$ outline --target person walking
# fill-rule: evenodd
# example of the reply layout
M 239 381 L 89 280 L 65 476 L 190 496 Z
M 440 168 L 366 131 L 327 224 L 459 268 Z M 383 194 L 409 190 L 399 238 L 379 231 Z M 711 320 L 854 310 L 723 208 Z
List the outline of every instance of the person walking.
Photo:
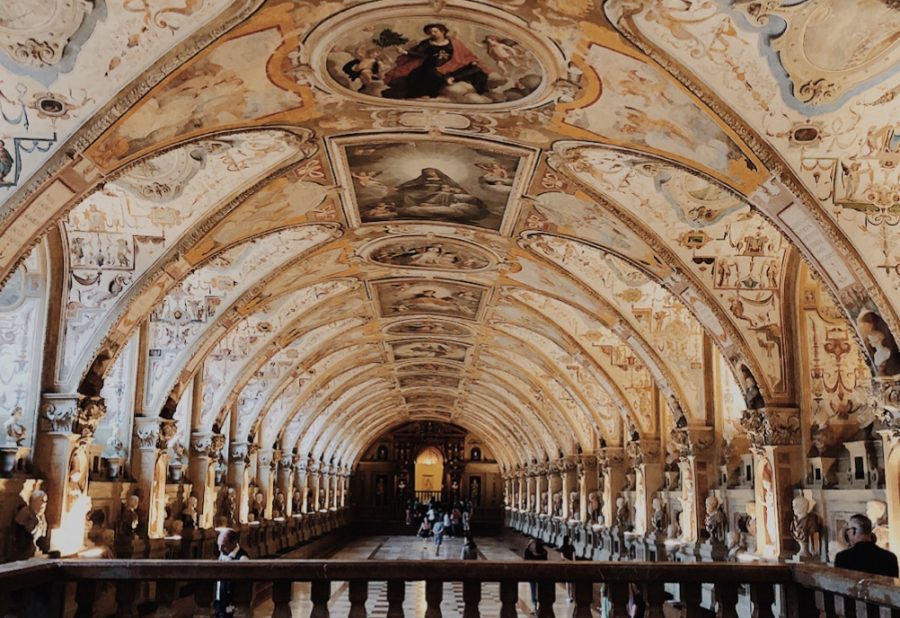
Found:
M 564 536 L 562 544 L 559 549 L 561 556 L 564 561 L 574 561 L 576 549 L 572 543 L 569 536 Z M 570 582 L 566 583 L 567 600 L 570 604 L 574 599 L 574 585 Z
M 835 567 L 891 577 L 898 578 L 898 564 L 897 557 L 891 552 L 883 549 L 876 545 L 871 519 L 863 514 L 856 514 L 850 517 L 848 525 L 845 529 L 850 548 L 837 553 L 834 564 Z
M 540 539 L 532 539 L 526 547 L 524 551 L 524 560 L 529 561 L 546 561 L 548 558 L 548 553 L 543 543 Z M 538 586 L 536 581 L 531 581 L 530 585 L 533 613 L 536 613 L 538 609 Z
M 240 546 L 238 532 L 230 527 L 220 531 L 217 541 L 219 552 L 219 561 L 238 561 L 249 560 L 249 554 Z M 229 581 L 217 581 L 215 588 L 214 613 L 215 618 L 229 618 L 235 614 L 234 597 L 234 583 Z
M 442 543 L 444 534 L 445 527 L 443 521 L 439 518 L 432 528 L 435 550 L 435 555 L 439 554 L 440 547 Z

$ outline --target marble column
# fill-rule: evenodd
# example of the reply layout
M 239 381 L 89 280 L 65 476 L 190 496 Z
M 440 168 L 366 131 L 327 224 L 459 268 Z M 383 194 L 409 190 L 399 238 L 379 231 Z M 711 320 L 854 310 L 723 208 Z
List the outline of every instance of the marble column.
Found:
M 584 522 L 589 522 L 588 505 L 589 495 L 597 491 L 598 487 L 597 467 L 597 458 L 592 455 L 581 455 L 578 465 L 579 507 L 579 521 Z
M 621 493 L 625 483 L 625 456 L 624 449 L 620 447 L 605 447 L 598 456 L 598 468 L 602 482 L 602 505 L 601 509 L 603 514 L 604 526 L 609 527 L 614 526 L 616 521 L 616 499 Z
M 175 421 L 165 419 L 145 417 L 137 417 L 134 421 L 134 444 L 131 469 L 136 481 L 136 494 L 140 499 L 139 513 L 141 529 L 146 530 L 148 538 L 163 538 L 165 534 L 164 526 L 166 499 L 165 487 L 168 464 L 167 445 L 176 433 Z
M 214 527 L 216 501 L 215 470 L 222 450 L 225 444 L 224 435 L 207 432 L 194 432 L 191 436 L 191 456 L 189 460 L 189 479 L 192 484 L 194 494 L 198 500 L 198 513 L 199 527 L 206 529 Z
M 321 474 L 319 464 L 314 463 L 310 469 L 311 479 L 311 504 L 310 506 L 311 512 L 318 512 L 320 509 L 320 503 L 319 501 L 321 485 Z
M 535 512 L 535 479 L 533 471 L 530 468 L 525 479 L 526 483 L 526 510 L 530 512 Z
M 308 460 L 302 460 L 298 467 L 298 479 L 297 481 L 300 492 L 301 499 L 300 512 L 305 514 L 310 512 L 309 496 L 308 495 L 310 487 L 309 478 L 309 464 Z
M 547 502 L 546 493 L 547 495 L 547 479 L 548 469 L 546 465 L 539 465 L 536 467 L 535 486 L 535 511 L 538 515 L 546 512 Z
M 282 494 L 284 498 L 284 504 L 285 512 L 281 515 L 286 516 L 292 514 L 293 456 L 289 454 L 282 456 L 279 461 L 278 472 L 278 489 Z
M 247 470 L 249 454 L 249 446 L 247 442 L 231 442 L 229 449 L 227 480 L 228 485 L 235 490 L 235 506 L 234 521 L 229 525 L 244 524 L 248 523 L 249 507 L 249 475 Z
M 263 519 L 268 520 L 272 517 L 273 492 L 275 484 L 274 480 L 274 467 L 278 459 L 276 451 L 272 449 L 260 449 L 257 455 L 257 461 L 256 482 L 259 490 L 263 492 L 264 500 L 264 510 Z
M 757 554 L 771 560 L 787 559 L 792 554 L 793 540 L 790 531 L 792 508 L 793 488 L 800 485 L 805 477 L 805 461 L 800 442 L 800 415 L 798 407 L 768 407 L 744 411 L 741 422 L 749 437 L 754 458 L 754 495 L 756 504 Z
M 573 514 L 578 505 L 573 503 L 572 494 L 577 492 L 578 482 L 577 464 L 578 460 L 577 457 L 571 456 L 560 459 L 560 467 L 562 471 L 562 497 L 563 501 L 562 512 L 563 519 L 569 519 Z
M 900 380 L 879 378 L 875 380 L 874 391 L 880 395 L 882 407 L 881 422 L 886 429 L 879 431 L 883 446 L 885 477 L 885 493 L 887 508 L 888 525 L 890 549 L 900 560 Z
M 562 485 L 561 470 L 557 462 L 551 462 L 549 466 L 548 496 L 547 511 L 550 516 L 557 515 L 554 512 L 554 494 L 561 493 L 562 491 Z
M 84 548 L 85 522 L 92 505 L 88 492 L 89 474 L 88 448 L 92 442 L 98 424 L 106 412 L 105 403 L 101 397 L 83 397 L 78 393 L 68 394 L 45 393 L 42 398 L 34 460 L 36 474 L 47 480 L 42 488 L 49 496 L 45 513 L 50 537 L 50 549 L 60 551 L 66 556 Z

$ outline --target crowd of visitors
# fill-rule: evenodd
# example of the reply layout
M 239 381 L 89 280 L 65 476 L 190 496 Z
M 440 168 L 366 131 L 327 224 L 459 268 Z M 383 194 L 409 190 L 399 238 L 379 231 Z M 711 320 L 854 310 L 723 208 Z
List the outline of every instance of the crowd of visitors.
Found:
M 477 559 L 477 550 L 471 534 L 471 528 L 474 506 L 471 501 L 460 501 L 444 504 L 433 499 L 426 503 L 411 499 L 406 510 L 406 523 L 410 526 L 419 521 L 417 535 L 424 539 L 433 539 L 436 555 L 440 550 L 444 537 L 462 537 L 466 539 L 466 544 L 463 549 L 462 559 Z M 470 546 L 469 551 L 465 549 Z

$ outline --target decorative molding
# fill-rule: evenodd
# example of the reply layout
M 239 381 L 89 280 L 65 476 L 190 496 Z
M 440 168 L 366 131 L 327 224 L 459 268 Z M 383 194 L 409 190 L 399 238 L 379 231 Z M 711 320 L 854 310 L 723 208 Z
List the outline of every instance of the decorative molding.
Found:
M 0 15 L 3 19 L 0 23 L 0 47 L 18 64 L 39 69 L 45 68 L 59 63 L 63 56 L 71 38 L 78 31 L 85 19 L 94 9 L 93 0 L 54 0 L 51 7 L 33 7 L 34 10 L 25 10 L 17 20 L 16 15 Z

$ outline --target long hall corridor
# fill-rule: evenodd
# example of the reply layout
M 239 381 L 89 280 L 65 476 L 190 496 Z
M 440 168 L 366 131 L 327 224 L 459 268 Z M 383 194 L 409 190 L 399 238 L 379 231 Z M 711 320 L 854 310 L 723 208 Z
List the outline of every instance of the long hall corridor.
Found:
M 373 536 L 356 539 L 334 553 L 329 559 L 364 560 L 404 560 L 419 559 L 425 561 L 458 559 L 463 542 L 462 538 L 446 538 L 436 552 L 433 540 L 409 536 Z M 521 561 L 523 537 L 510 536 L 476 538 L 480 560 Z M 370 582 L 366 605 L 367 615 L 372 618 L 384 618 L 388 613 L 387 582 Z M 443 618 L 457 618 L 463 615 L 463 588 L 460 582 L 445 583 L 441 608 Z M 423 616 L 426 610 L 425 585 L 423 581 L 407 582 L 404 604 L 404 615 L 414 617 Z M 500 607 L 499 584 L 489 582 L 482 585 L 481 615 L 486 618 L 499 617 Z M 347 584 L 343 582 L 333 587 L 328 608 L 332 616 L 347 616 L 350 608 Z M 293 600 L 291 604 L 293 615 L 307 616 L 312 608 L 309 583 L 296 583 L 293 588 Z M 517 616 L 524 617 L 534 615 L 527 582 L 519 585 L 519 599 L 517 605 Z M 565 586 L 557 586 L 554 615 L 567 616 L 574 605 L 567 602 Z M 271 600 L 257 605 L 253 615 L 260 618 L 271 616 L 273 607 Z M 561 560 L 559 553 L 548 547 L 550 561 Z

